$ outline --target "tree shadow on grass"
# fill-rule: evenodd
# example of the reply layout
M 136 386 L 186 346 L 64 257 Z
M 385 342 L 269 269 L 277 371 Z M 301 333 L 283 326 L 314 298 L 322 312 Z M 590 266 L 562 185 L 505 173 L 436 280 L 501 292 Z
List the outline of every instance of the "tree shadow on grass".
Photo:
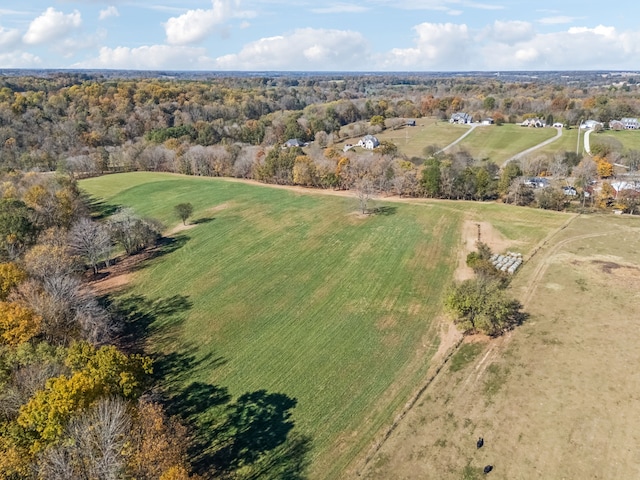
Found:
M 215 220 L 215 218 L 213 217 L 201 217 L 197 219 L 194 219 L 191 223 L 195 225 L 205 224 L 211 222 Z
M 397 207 L 393 206 L 380 206 L 373 209 L 372 212 L 375 215 L 390 216 L 396 214 L 397 210 Z
M 303 479 L 309 463 L 308 456 L 311 446 L 310 439 L 293 431 L 294 427 L 292 413 L 298 401 L 286 395 L 260 390 L 243 394 L 236 401 L 229 403 L 226 391 L 202 384 L 193 384 L 174 400 L 181 404 L 179 410 L 183 415 L 187 412 L 196 440 L 191 455 L 196 472 L 204 476 L 244 478 L 287 479 Z M 209 404 L 196 401 L 205 397 Z M 205 412 L 198 410 L 206 406 Z
M 183 247 L 190 239 L 190 237 L 186 235 L 182 234 L 177 236 L 159 238 L 156 244 L 153 248 L 148 249 L 151 259 L 159 258 L 174 252 Z M 140 266 L 144 267 L 144 264 Z
M 193 306 L 187 295 L 174 295 L 170 297 L 155 299 L 150 299 L 140 295 L 131 295 L 117 298 L 103 297 L 101 300 L 115 318 L 119 320 L 119 334 L 115 344 L 126 350 L 138 353 L 144 352 L 145 343 L 148 337 L 152 335 L 162 339 L 181 327 L 184 321 L 186 312 Z
M 121 206 L 117 204 L 111 204 L 97 197 L 85 193 L 81 193 L 81 197 L 84 201 L 85 205 L 87 205 L 92 216 L 96 220 L 102 220 L 114 214 Z
M 175 351 L 175 342 L 188 312 L 192 307 L 191 301 L 185 295 L 175 295 L 165 298 L 151 299 L 141 295 L 131 295 L 112 301 L 109 307 L 123 321 L 119 341 L 127 350 L 144 353 L 146 340 L 152 335 L 156 351 L 170 351 L 170 353 L 151 355 L 154 360 L 154 383 L 160 386 L 160 397 L 170 414 L 179 416 L 190 429 L 194 440 L 189 455 L 194 470 L 205 478 L 264 479 L 300 480 L 305 478 L 311 444 L 310 439 L 294 431 L 293 411 L 298 401 L 282 393 L 272 393 L 262 390 L 244 393 L 234 401 L 226 387 L 192 380 L 226 364 L 225 358 L 211 354 L 202 355 L 198 349 L 181 346 L 180 351 Z

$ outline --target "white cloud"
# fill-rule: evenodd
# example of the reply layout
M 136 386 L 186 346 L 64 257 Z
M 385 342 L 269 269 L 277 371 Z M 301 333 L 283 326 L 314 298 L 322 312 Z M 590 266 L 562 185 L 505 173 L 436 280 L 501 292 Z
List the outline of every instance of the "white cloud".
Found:
M 497 4 L 489 4 L 479 3 L 471 1 L 462 2 L 463 5 L 474 8 L 485 10 L 500 10 L 504 9 L 504 6 Z
M 551 25 L 566 24 L 574 22 L 576 19 L 576 17 L 564 16 L 552 16 L 550 17 L 545 17 L 538 20 L 539 23 L 547 25 Z
M 449 69 L 460 70 L 462 65 L 467 65 L 473 44 L 471 33 L 466 25 L 449 23 L 441 24 L 423 23 L 413 27 L 417 34 L 415 47 L 403 49 L 393 49 L 384 60 L 385 68 L 390 69 L 414 70 L 429 69 Z
M 0 53 L 0 64 L 4 68 L 28 68 L 41 66 L 42 60 L 37 56 L 27 52 L 10 52 L 5 54 Z
M 111 48 L 102 46 L 98 57 L 90 60 L 77 63 L 73 66 L 77 68 L 102 68 L 148 70 L 203 70 L 210 69 L 212 65 L 211 59 L 206 56 L 205 48 L 188 47 L 182 46 L 152 45 L 134 48 L 124 47 Z
M 361 69 L 365 70 L 374 67 L 368 62 L 369 56 L 367 43 L 361 33 L 349 31 L 305 28 L 296 30 L 289 35 L 264 38 L 245 45 L 239 53 L 222 56 L 216 59 L 217 68 L 228 70 L 307 70 L 311 71 L 344 70 L 350 71 Z
M 598 26 L 594 28 L 581 27 L 571 28 L 565 31 L 536 35 L 525 42 L 521 42 L 516 45 L 509 45 L 489 42 L 482 46 L 480 55 L 486 69 L 504 69 L 581 70 L 629 68 L 640 63 L 640 32 L 618 32 L 614 27 Z
M 110 17 L 116 17 L 120 16 L 118 9 L 114 6 L 108 6 L 107 8 L 100 11 L 99 14 L 99 20 L 104 20 Z
M 0 50 L 8 49 L 20 42 L 20 32 L 16 29 L 6 29 L 0 26 Z
M 532 23 L 521 21 L 495 21 L 493 24 L 485 29 L 485 34 L 490 38 L 501 43 L 513 44 L 524 41 L 529 40 L 534 37 L 535 33 Z
M 249 18 L 255 15 L 251 12 L 240 10 L 240 4 L 239 0 L 212 0 L 212 8 L 206 10 L 202 9 L 190 10 L 180 16 L 169 18 L 164 25 L 167 41 L 170 45 L 184 45 L 199 42 L 218 29 L 223 31 L 226 23 L 233 18 Z
M 582 27 L 573 27 L 568 30 L 568 33 L 576 35 L 583 34 L 587 33 L 609 38 L 614 38 L 617 34 L 615 27 L 608 27 L 601 25 L 599 25 L 594 28 Z
M 27 44 L 35 45 L 53 41 L 65 36 L 74 30 L 80 27 L 82 23 L 81 14 L 76 9 L 73 13 L 67 14 L 56 10 L 50 6 L 46 11 L 32 21 L 27 31 L 23 37 L 23 41 Z
M 340 4 L 332 4 L 328 6 L 324 7 L 320 7 L 311 9 L 312 13 L 323 14 L 346 13 L 360 13 L 365 12 L 369 10 L 368 8 L 360 5 L 339 3 Z

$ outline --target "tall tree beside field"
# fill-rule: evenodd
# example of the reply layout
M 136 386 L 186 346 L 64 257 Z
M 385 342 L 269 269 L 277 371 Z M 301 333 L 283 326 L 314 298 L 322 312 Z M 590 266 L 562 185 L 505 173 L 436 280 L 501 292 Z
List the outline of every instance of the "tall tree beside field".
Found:
M 132 254 L 142 249 L 155 243 L 160 234 L 160 227 L 157 222 L 139 217 L 131 208 L 120 208 L 109 220 L 108 225 L 112 238 L 124 249 L 127 254 Z
M 498 190 L 501 195 L 506 195 L 508 192 L 512 182 L 516 178 L 522 176 L 522 171 L 518 163 L 513 161 L 505 165 L 501 172 L 500 179 L 498 183 Z
M 108 229 L 104 226 L 87 218 L 82 218 L 73 225 L 69 233 L 69 244 L 71 252 L 81 257 L 93 268 L 94 274 L 98 274 L 100 261 L 104 260 L 108 261 L 108 257 L 111 251 L 112 245 L 111 238 Z
M 496 336 L 522 322 L 524 316 L 521 304 L 516 300 L 509 298 L 504 290 L 500 281 L 483 278 L 477 278 L 466 280 L 453 286 L 445 298 L 445 306 L 454 317 L 454 323 L 467 333 L 475 333 L 480 332 L 492 336 Z
M 183 221 L 183 225 L 186 225 L 186 220 L 192 215 L 193 211 L 193 205 L 190 203 L 181 203 L 174 206 L 174 210 L 177 216 Z
M 375 193 L 374 183 L 369 178 L 361 178 L 355 182 L 354 187 L 359 203 L 360 209 L 362 214 L 366 214 L 368 212 L 368 208 L 369 204 Z
M 430 157 L 425 161 L 424 168 L 422 172 L 422 186 L 427 196 L 434 198 L 439 197 L 441 193 L 441 173 L 439 160 L 434 157 Z

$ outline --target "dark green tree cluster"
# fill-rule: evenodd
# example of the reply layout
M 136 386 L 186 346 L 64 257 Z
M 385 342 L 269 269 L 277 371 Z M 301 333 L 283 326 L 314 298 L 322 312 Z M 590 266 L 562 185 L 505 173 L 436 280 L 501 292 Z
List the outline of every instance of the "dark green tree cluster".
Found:
M 463 152 L 453 155 L 436 155 L 429 158 L 425 161 L 421 182 L 424 192 L 428 197 L 453 199 L 476 200 L 483 201 L 498 198 L 498 183 L 497 179 L 499 167 L 492 162 L 486 161 L 479 164 L 474 164 L 473 159 Z
M 492 336 L 498 336 L 510 329 L 522 323 L 526 317 L 521 304 L 516 300 L 509 297 L 506 291 L 509 282 L 506 274 L 497 270 L 491 262 L 492 251 L 484 242 L 478 242 L 476 251 L 470 253 L 467 257 L 467 265 L 474 269 L 475 277 L 452 285 L 446 295 L 444 302 L 446 308 L 453 317 L 455 323 L 467 334 L 481 333 Z

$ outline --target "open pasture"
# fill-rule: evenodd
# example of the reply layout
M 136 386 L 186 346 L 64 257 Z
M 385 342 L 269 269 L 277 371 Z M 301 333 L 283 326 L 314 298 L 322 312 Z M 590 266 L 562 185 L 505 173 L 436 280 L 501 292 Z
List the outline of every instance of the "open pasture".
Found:
M 640 131 L 634 130 L 627 130 L 619 131 L 608 130 L 591 134 L 590 140 L 594 145 L 600 142 L 607 142 L 610 138 L 615 143 L 619 142 L 623 148 L 622 153 L 627 152 L 630 150 L 640 150 Z
M 410 158 L 415 157 L 424 158 L 424 147 L 433 146 L 443 148 L 451 143 L 464 134 L 471 127 L 463 125 L 455 125 L 451 124 L 447 121 L 438 120 L 435 118 L 428 117 L 416 119 L 416 127 L 406 126 L 394 130 L 389 129 L 375 135 L 381 141 L 389 141 L 397 145 L 399 152 Z M 357 143 L 360 137 L 353 137 L 335 144 L 341 148 L 347 143 L 353 144 Z M 342 128 L 348 133 L 348 126 Z
M 164 307 L 146 318 L 147 350 L 174 361 L 164 379 L 164 387 L 177 398 L 196 384 L 208 391 L 224 391 L 234 398 L 244 393 L 261 391 L 282 394 L 295 401 L 292 418 L 297 431 L 311 438 L 311 478 L 344 478 L 345 469 L 363 452 L 424 381 L 439 343 L 441 297 L 457 265 L 462 223 L 466 220 L 480 220 L 490 223 L 524 253 L 567 219 L 565 215 L 501 205 L 466 202 L 376 202 L 381 213 L 365 217 L 357 214 L 357 199 L 280 189 L 224 180 L 149 173 L 133 173 L 107 176 L 81 181 L 81 187 L 106 207 L 126 205 L 166 223 L 169 233 L 179 222 L 172 211 L 175 204 L 189 201 L 195 206 L 190 229 L 173 231 L 174 248 L 141 266 L 126 289 L 119 293 L 120 300 Z M 205 401 L 199 417 L 211 416 L 218 407 Z
M 557 132 L 555 128 L 529 128 L 511 124 L 479 126 L 456 146 L 467 151 L 476 159 L 488 159 L 499 165 L 503 164 L 508 158 L 555 136 Z M 554 146 L 555 141 L 550 146 Z
M 526 323 L 505 337 L 495 340 L 479 339 L 464 346 L 452 358 L 449 368 L 435 382 L 365 469 L 362 477 L 368 479 L 481 479 L 484 465 L 493 464 L 492 479 L 599 478 L 637 478 L 640 474 L 640 424 L 636 413 L 640 407 L 640 386 L 637 369 L 640 358 L 637 347 L 640 324 L 640 222 L 638 218 L 610 216 L 578 217 L 550 240 L 516 276 L 512 288 L 532 316 Z M 484 447 L 476 449 L 476 439 L 484 437 Z
M 397 145 L 400 152 L 409 157 L 415 157 L 424 158 L 424 151 L 425 147 L 435 146 L 440 149 L 445 147 L 453 142 L 469 130 L 469 126 L 451 124 L 447 121 L 438 120 L 430 118 L 420 118 L 416 120 L 416 127 L 407 126 L 394 130 L 386 130 L 375 136 L 381 141 L 389 141 Z

